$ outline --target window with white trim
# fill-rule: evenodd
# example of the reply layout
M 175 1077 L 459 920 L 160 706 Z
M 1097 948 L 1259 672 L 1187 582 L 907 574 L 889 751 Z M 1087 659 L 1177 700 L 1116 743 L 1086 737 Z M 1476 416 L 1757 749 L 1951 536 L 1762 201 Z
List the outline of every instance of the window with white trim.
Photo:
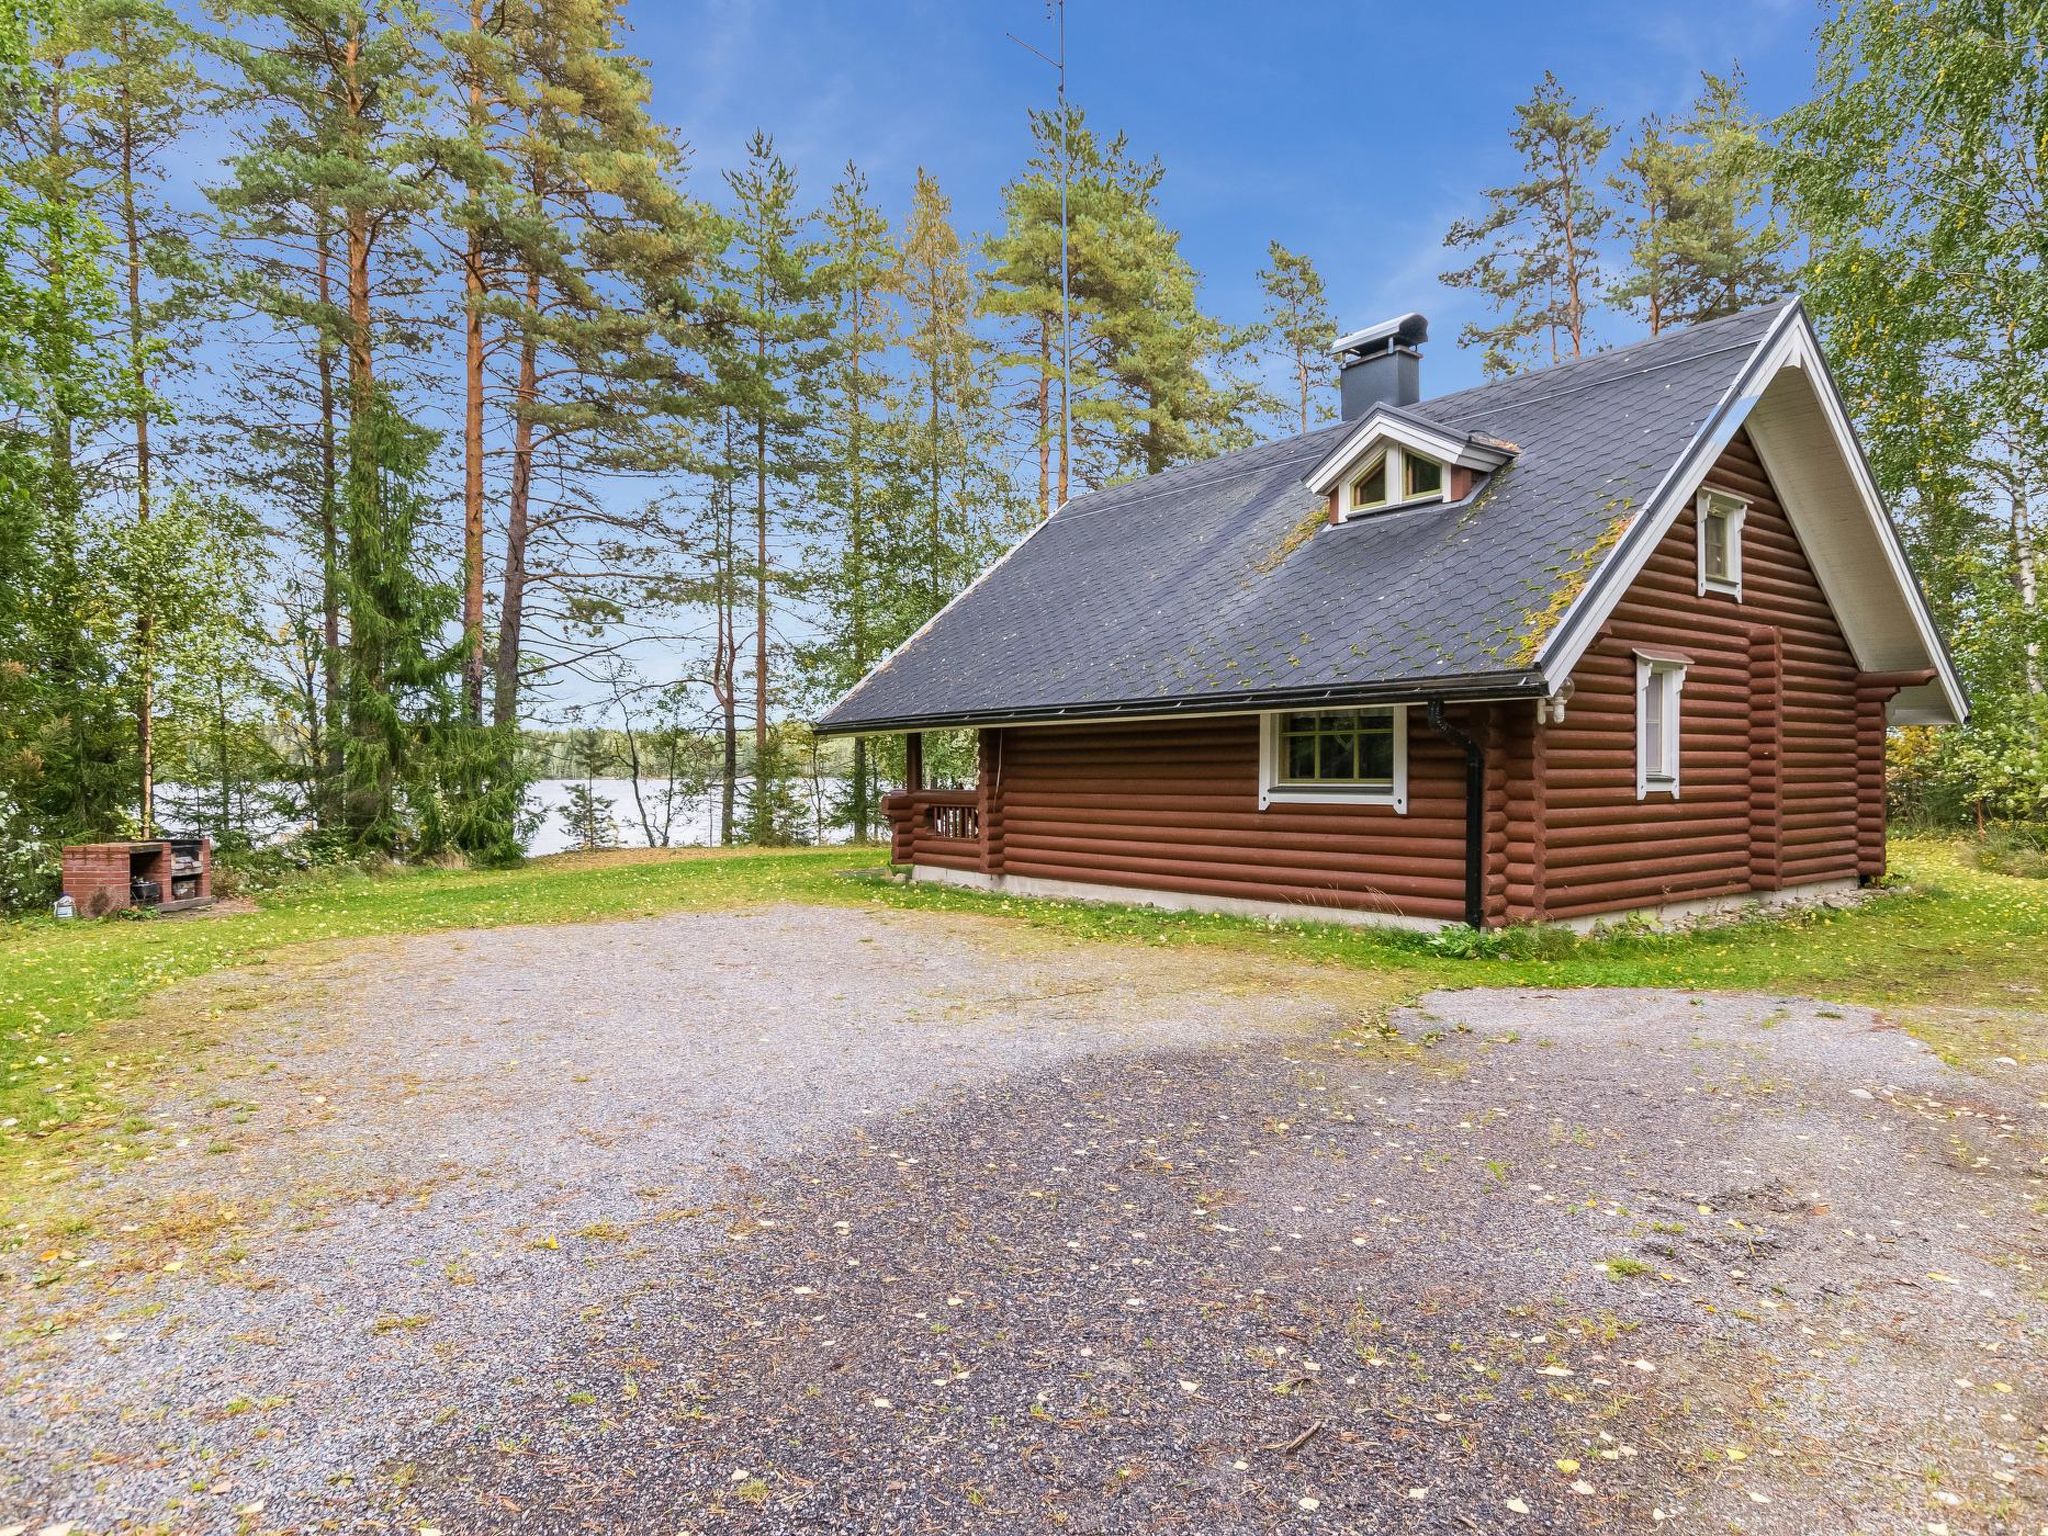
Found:
M 1407 797 L 1407 706 L 1271 713 L 1261 716 L 1260 808 L 1277 803 L 1333 803 L 1384 804 L 1405 813 Z
M 1741 599 L 1741 530 L 1748 508 L 1746 502 L 1720 492 L 1702 491 L 1697 499 L 1696 514 L 1698 541 L 1698 590 L 1701 595 L 1717 591 Z
M 1445 496 L 1446 472 L 1442 463 L 1396 444 L 1389 444 L 1382 452 L 1368 459 L 1363 470 L 1351 478 L 1347 495 L 1346 516 L 1441 501 Z
M 1636 657 L 1638 746 L 1637 797 L 1639 801 L 1654 793 L 1679 794 L 1681 700 L 1686 669 L 1686 659 L 1677 656 L 1638 652 Z

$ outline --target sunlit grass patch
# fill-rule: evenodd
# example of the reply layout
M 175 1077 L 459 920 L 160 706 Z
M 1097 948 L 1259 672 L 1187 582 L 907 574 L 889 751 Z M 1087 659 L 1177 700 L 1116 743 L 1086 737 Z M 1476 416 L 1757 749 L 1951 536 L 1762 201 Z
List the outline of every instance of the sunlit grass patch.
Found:
M 188 1018 L 137 1017 L 141 1001 L 191 977 L 266 964 L 301 947 L 339 940 L 511 925 L 626 919 L 686 909 L 728 910 L 787 901 L 984 916 L 1054 944 L 1079 941 L 1224 947 L 1269 958 L 1376 971 L 1393 999 L 1436 985 L 1628 986 L 1807 994 L 1890 1007 L 1957 1061 L 1984 1051 L 2026 1061 L 2044 1054 L 2038 1022 L 2048 964 L 2048 884 L 1979 868 L 1962 842 L 1906 837 L 1892 845 L 1897 887 L 1851 908 L 1784 913 L 1678 934 L 1634 928 L 1592 937 L 1530 929 L 1451 943 L 1420 934 L 1309 921 L 1284 923 L 1128 906 L 1033 900 L 889 880 L 877 849 L 641 853 L 544 858 L 512 870 L 326 874 L 273 892 L 254 911 L 219 917 L 59 923 L 46 918 L 0 923 L 0 1166 L 29 1155 L 59 1130 L 108 1122 L 107 1110 L 158 1069 L 162 1054 L 230 1032 L 239 1014 L 290 982 L 290 973 L 240 981 Z

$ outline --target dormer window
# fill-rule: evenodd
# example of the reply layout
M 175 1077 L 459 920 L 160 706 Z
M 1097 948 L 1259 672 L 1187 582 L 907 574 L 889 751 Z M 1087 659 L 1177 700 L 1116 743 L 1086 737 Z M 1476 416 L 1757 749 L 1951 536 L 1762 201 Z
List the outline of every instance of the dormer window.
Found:
M 1365 469 L 1351 481 L 1347 512 L 1354 514 L 1385 510 L 1396 507 L 1440 501 L 1444 495 L 1445 477 L 1443 464 L 1399 445 L 1391 445 L 1367 462 Z
M 1398 509 L 1461 504 L 1479 491 L 1486 477 L 1506 466 L 1519 451 L 1513 444 L 1472 432 L 1461 432 L 1409 409 L 1380 403 L 1352 424 L 1344 437 L 1304 478 L 1310 493 L 1327 500 L 1329 520 L 1335 523 Z

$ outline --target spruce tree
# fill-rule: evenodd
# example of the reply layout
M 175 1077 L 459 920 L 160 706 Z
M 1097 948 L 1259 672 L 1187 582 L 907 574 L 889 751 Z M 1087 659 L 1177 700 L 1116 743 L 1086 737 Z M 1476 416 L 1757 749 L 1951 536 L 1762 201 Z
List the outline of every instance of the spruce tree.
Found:
M 131 389 L 114 288 L 107 279 L 111 242 L 93 207 L 106 171 L 88 131 L 97 91 L 96 62 L 83 56 L 73 15 L 22 16 L 25 56 L 3 105 L 8 224 L 14 247 L 6 285 L 13 325 L 8 387 L 16 413 L 4 429 L 6 527 L 0 530 L 0 574 L 13 589 L 8 654 L 0 654 L 0 678 L 16 706 L 5 754 L 13 784 L 7 792 L 26 836 L 38 838 L 113 834 L 126 828 L 134 758 L 115 661 L 124 617 L 95 571 L 111 550 L 91 507 L 109 479 L 94 442 L 130 413 Z

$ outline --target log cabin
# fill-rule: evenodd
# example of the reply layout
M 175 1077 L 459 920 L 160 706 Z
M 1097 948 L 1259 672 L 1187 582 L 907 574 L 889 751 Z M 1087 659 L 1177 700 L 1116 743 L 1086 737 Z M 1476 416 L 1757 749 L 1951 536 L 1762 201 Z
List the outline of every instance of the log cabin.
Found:
M 1802 307 L 1790 301 L 1433 399 L 1419 390 L 1426 321 L 1410 314 L 1339 341 L 1341 419 L 1329 426 L 1076 497 L 1042 522 L 822 716 L 822 733 L 905 733 L 906 786 L 885 801 L 894 860 L 920 878 L 1023 894 L 1421 927 L 1674 918 L 1851 892 L 1885 871 L 1887 725 L 1960 721 L 1967 704 Z M 980 773 L 971 789 L 923 784 L 922 732 L 971 729 Z

